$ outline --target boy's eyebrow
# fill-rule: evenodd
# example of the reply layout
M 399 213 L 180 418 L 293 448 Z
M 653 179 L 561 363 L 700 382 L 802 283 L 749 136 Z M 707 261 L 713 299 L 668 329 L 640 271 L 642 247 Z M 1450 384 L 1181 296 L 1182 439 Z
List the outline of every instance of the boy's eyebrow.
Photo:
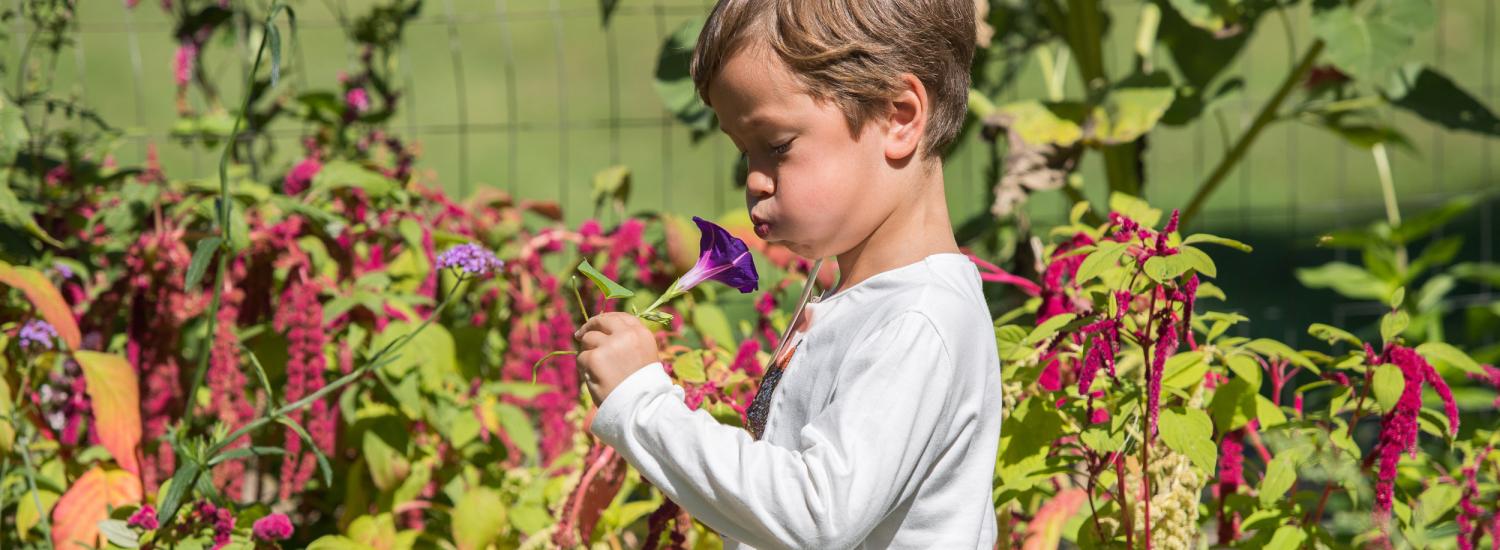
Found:
M 755 112 L 743 118 L 744 126 L 753 128 L 768 125 L 777 121 L 775 117 L 766 114 L 762 112 Z M 719 122 L 719 130 L 727 135 L 733 135 L 728 126 L 724 124 L 725 120 L 721 118 Z

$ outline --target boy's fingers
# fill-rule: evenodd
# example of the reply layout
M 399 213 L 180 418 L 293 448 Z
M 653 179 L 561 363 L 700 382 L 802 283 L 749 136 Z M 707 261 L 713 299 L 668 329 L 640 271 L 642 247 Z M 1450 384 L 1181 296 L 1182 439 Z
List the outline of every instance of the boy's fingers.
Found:
M 599 331 L 588 331 L 579 340 L 581 344 L 581 349 L 585 350 L 589 350 L 597 348 L 601 345 L 606 338 L 606 333 Z
M 596 331 L 600 331 L 607 334 L 609 333 L 602 321 L 603 316 L 597 316 L 592 318 L 582 325 L 574 334 L 575 339 L 580 339 L 589 332 Z
M 628 326 L 628 320 L 632 317 L 629 313 L 614 312 L 598 315 L 589 320 L 575 332 L 575 338 L 581 338 L 588 333 L 592 331 L 599 331 L 605 334 L 613 334 Z

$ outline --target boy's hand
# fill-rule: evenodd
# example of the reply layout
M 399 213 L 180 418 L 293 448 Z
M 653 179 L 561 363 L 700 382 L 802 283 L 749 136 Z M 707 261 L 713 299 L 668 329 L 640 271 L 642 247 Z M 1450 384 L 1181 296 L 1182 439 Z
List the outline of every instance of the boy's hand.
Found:
M 598 315 L 587 322 L 574 334 L 581 344 L 577 361 L 581 373 L 588 382 L 588 387 L 595 404 L 602 404 L 612 390 L 633 373 L 647 365 L 659 360 L 659 353 L 655 337 L 637 317 L 628 313 L 613 312 Z

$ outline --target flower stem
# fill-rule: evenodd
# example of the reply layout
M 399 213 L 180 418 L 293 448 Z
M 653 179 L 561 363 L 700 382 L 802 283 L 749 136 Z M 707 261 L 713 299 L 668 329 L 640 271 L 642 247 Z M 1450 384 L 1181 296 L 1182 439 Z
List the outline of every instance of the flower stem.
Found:
M 1398 205 L 1390 163 L 1384 143 L 1376 143 L 1372 148 L 1372 153 L 1374 157 L 1381 186 L 1388 223 L 1394 228 L 1399 227 L 1402 223 Z M 1395 254 L 1398 272 L 1405 276 L 1408 268 L 1408 259 L 1407 250 L 1404 244 L 1398 241 L 1395 247 Z
M 579 307 L 580 312 L 584 317 L 586 321 L 590 320 L 591 316 L 583 301 L 581 294 L 578 288 L 577 280 L 577 276 L 571 276 L 570 280 L 572 284 L 572 288 Z
M 188 424 L 193 420 L 197 402 L 196 393 L 202 384 L 212 352 L 217 326 L 217 314 L 222 298 L 222 289 L 230 254 L 232 250 L 229 219 L 231 208 L 228 179 L 228 168 L 229 158 L 238 139 L 242 125 L 248 115 L 254 95 L 252 91 L 254 79 L 261 65 L 268 42 L 263 40 L 258 47 L 250 72 L 246 78 L 243 109 L 237 116 L 220 158 L 218 170 L 220 186 L 215 224 L 219 233 L 218 260 L 215 274 L 213 295 L 208 310 L 207 330 L 189 390 L 186 396 L 185 419 Z M 274 3 L 265 22 L 266 28 L 274 25 L 273 17 L 280 11 L 278 6 Z
M 1274 94 L 1260 109 L 1250 126 L 1215 167 L 1208 178 L 1200 186 L 1186 207 L 1182 210 L 1181 223 L 1184 227 L 1202 210 L 1207 200 L 1225 180 L 1232 169 L 1245 157 L 1251 146 L 1266 127 L 1277 118 L 1277 112 L 1283 103 L 1318 59 L 1326 45 L 1322 40 L 1316 40 L 1303 55 L 1298 65 L 1288 74 Z

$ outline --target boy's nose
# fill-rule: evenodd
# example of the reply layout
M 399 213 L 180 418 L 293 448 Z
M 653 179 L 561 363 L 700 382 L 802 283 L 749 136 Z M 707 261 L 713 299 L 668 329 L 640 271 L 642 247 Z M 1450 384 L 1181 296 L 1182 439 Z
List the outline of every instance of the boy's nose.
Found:
M 762 198 L 767 197 L 774 193 L 775 189 L 775 184 L 773 179 L 767 174 L 761 171 L 756 170 L 752 170 L 747 174 L 746 187 L 747 195 L 751 198 Z

